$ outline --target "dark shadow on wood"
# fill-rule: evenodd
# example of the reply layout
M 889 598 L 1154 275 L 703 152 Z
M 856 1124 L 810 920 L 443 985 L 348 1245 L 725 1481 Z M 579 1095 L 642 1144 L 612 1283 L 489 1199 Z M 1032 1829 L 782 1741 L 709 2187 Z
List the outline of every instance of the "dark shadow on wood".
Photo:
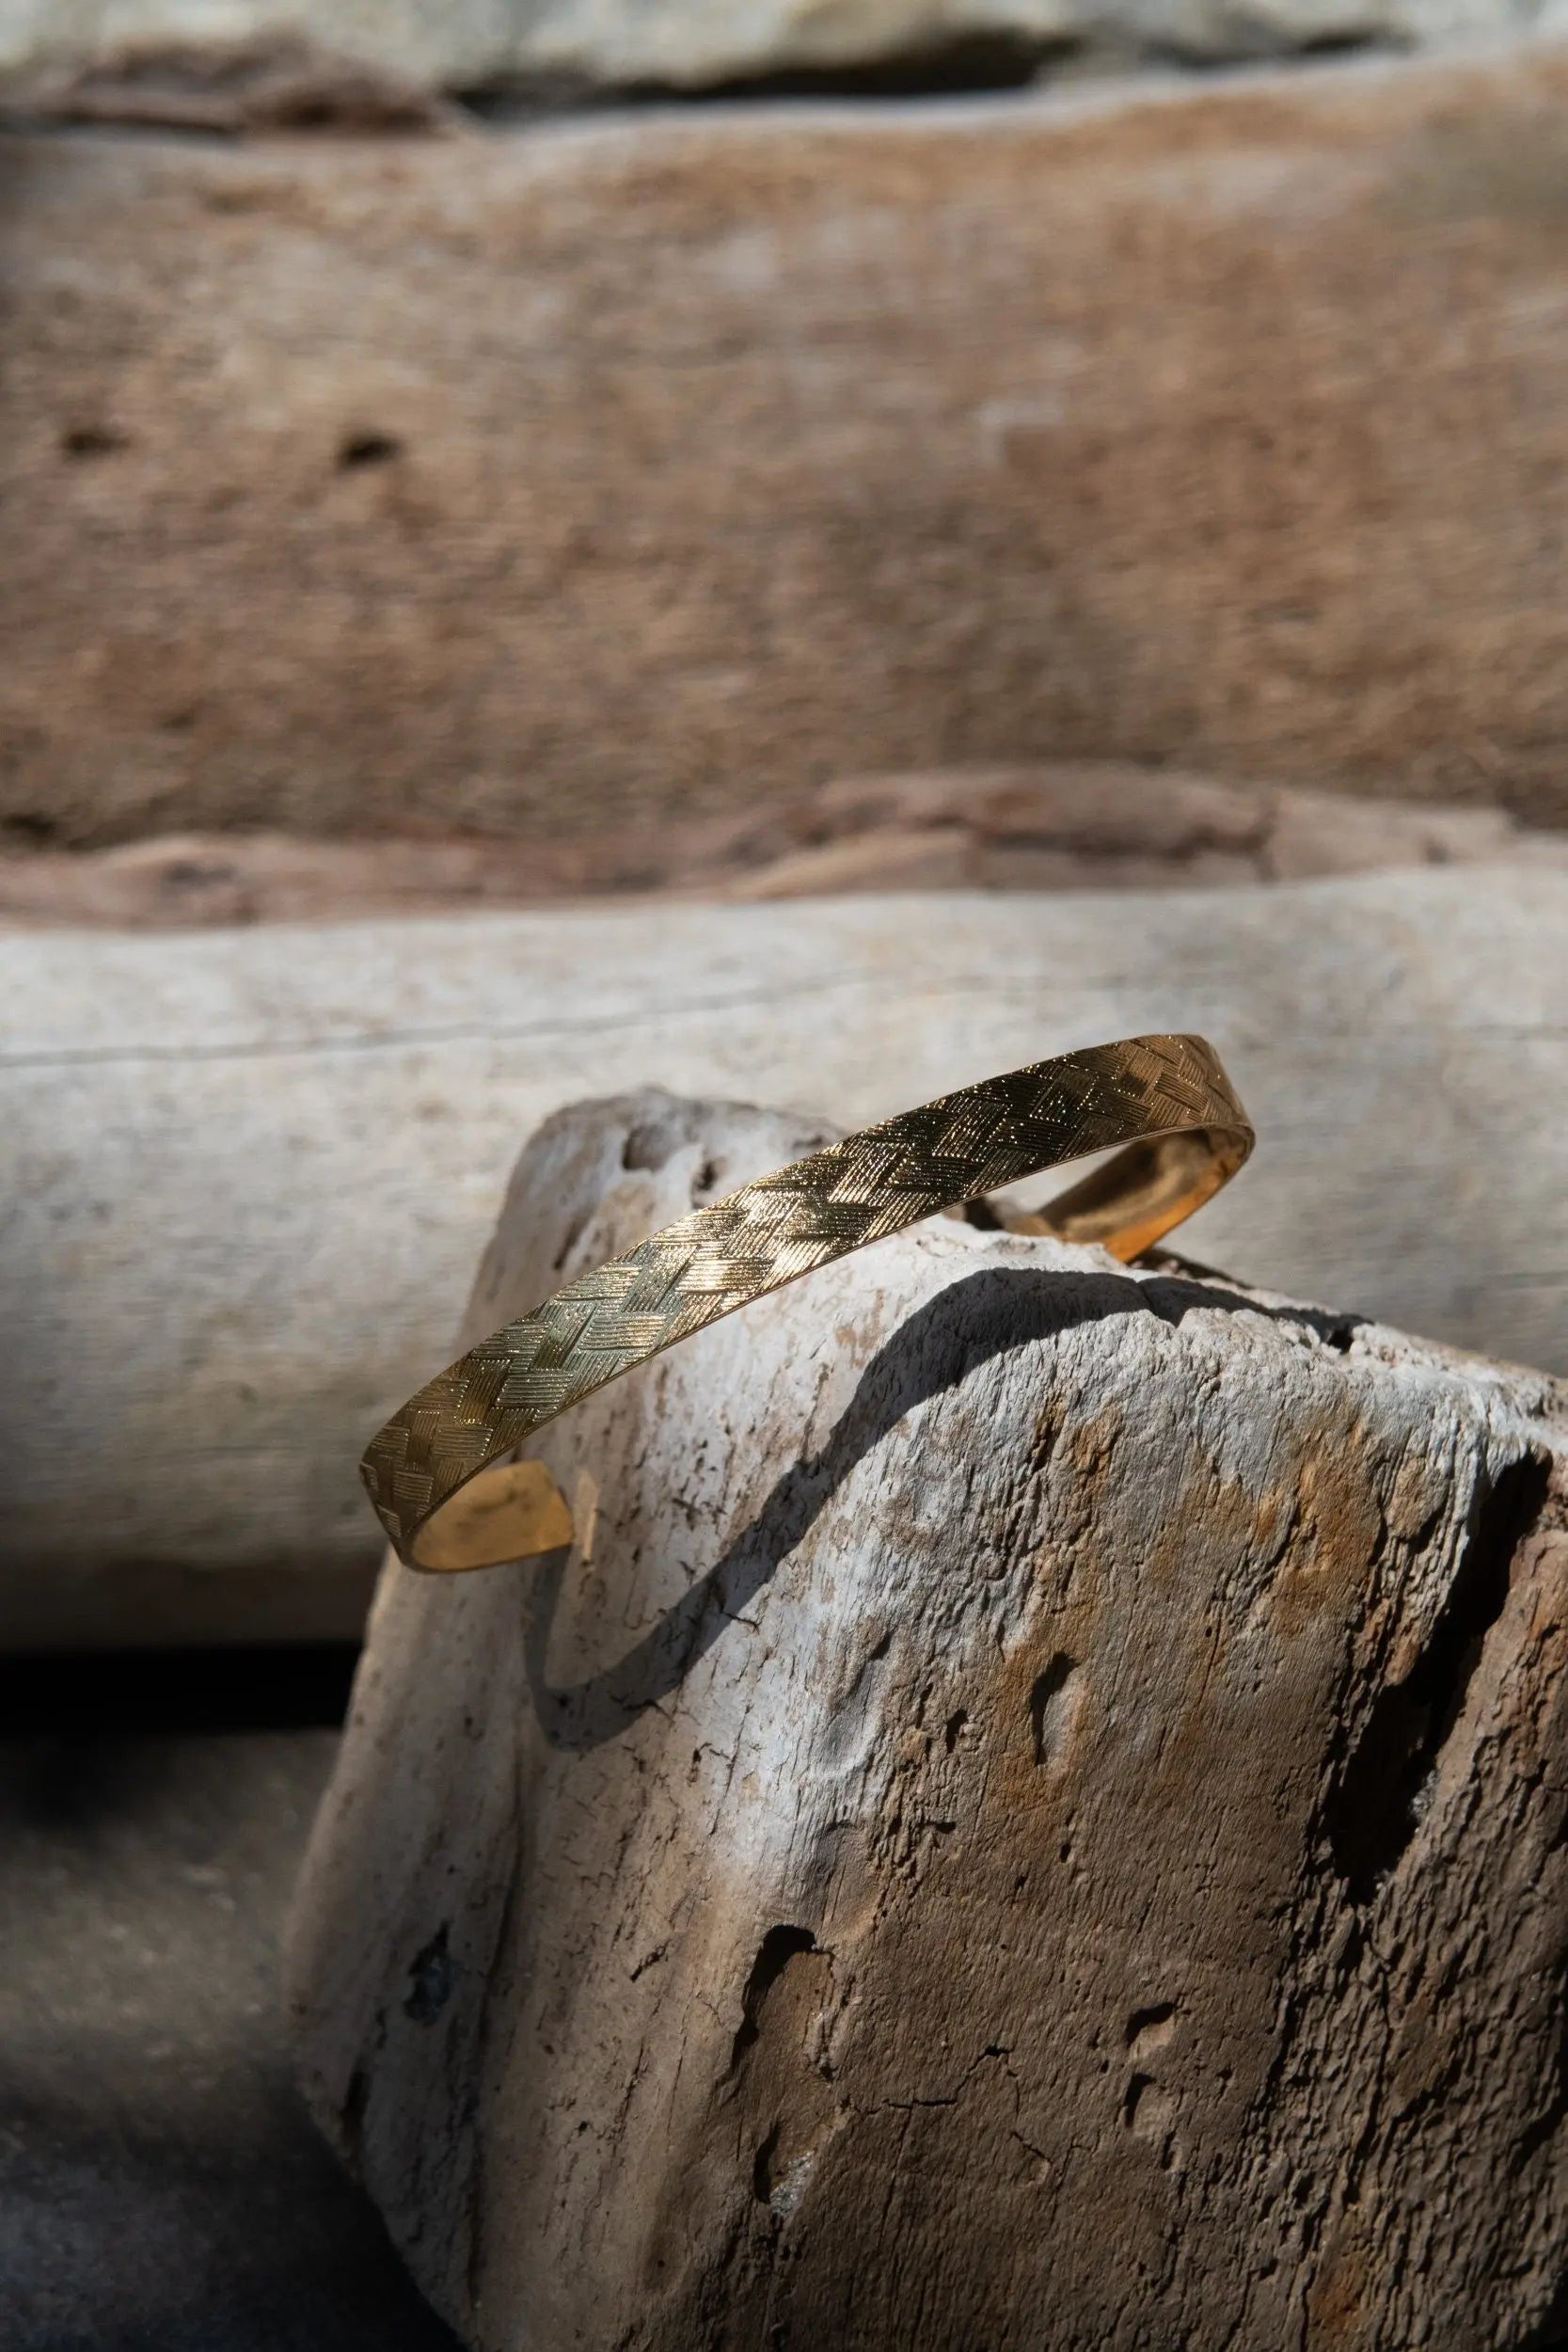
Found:
M 525 1637 L 525 1665 L 541 1728 L 552 1747 L 582 1753 L 618 1736 L 634 1715 L 672 1694 L 729 1623 L 746 1609 L 800 1543 L 838 1487 L 868 1453 L 917 1406 L 958 1386 L 978 1367 L 1000 1355 L 1117 1315 L 1145 1313 L 1177 1325 L 1191 1311 L 1246 1312 L 1310 1329 L 1327 1344 L 1342 1348 L 1354 1319 L 1308 1308 L 1267 1307 L 1242 1294 L 1177 1275 L 1137 1280 L 1122 1276 L 991 1268 L 954 1282 L 909 1318 L 865 1368 L 853 1398 L 822 1448 L 788 1470 L 725 1553 L 620 1661 L 569 1689 L 550 1686 L 546 1661 L 569 1550 L 545 1555 L 537 1565 Z

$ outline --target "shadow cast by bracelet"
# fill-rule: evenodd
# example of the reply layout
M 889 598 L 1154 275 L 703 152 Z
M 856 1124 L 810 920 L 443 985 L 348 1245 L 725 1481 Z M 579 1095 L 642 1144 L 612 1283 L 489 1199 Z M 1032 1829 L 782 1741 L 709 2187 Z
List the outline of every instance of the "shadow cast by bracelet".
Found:
M 1344 1350 L 1361 1318 L 1306 1308 L 1271 1306 L 1211 1281 L 1165 1272 L 1140 1280 L 1128 1276 L 990 1268 L 953 1282 L 909 1318 L 869 1363 L 823 1447 L 789 1469 L 718 1561 L 613 1664 L 571 1687 L 551 1686 L 546 1663 L 569 1553 L 565 1549 L 540 1557 L 531 1587 L 524 1641 L 526 1672 L 540 1727 L 552 1747 L 584 1753 L 619 1735 L 639 1713 L 672 1694 L 702 1656 L 768 1584 L 854 1467 L 915 1407 L 959 1385 L 975 1369 L 1000 1355 L 1114 1316 L 1146 1312 L 1174 1326 L 1194 1310 L 1246 1312 L 1309 1330 L 1329 1346 Z

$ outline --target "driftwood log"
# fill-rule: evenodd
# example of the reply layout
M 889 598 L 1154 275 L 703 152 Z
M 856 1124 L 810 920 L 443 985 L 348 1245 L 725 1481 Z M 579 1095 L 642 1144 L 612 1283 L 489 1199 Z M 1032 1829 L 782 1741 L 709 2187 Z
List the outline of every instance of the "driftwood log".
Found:
M 483 2352 L 762 2352 L 826 2345 L 985 2352 L 1394 2352 L 1557 2344 L 1565 2318 L 1564 1788 L 1568 1433 L 1552 1383 L 1165 1262 L 1129 1272 L 1104 1256 L 939 1220 L 775 1295 L 594 1399 L 535 1441 L 575 1512 L 572 1545 L 535 1562 L 451 1581 L 388 1569 L 340 1762 L 298 1892 L 289 1959 L 291 2006 L 308 2095 L 434 2303 Z M 526 1151 L 465 1323 L 469 1340 L 562 1278 L 815 1139 L 799 1120 L 645 1095 L 562 1113 Z
M 567 1100 L 656 1081 L 694 1093 L 762 1094 L 851 1126 L 1037 1057 L 1142 1029 L 1196 1028 L 1218 1044 L 1263 1137 L 1253 1168 L 1203 1214 L 1193 1247 L 1251 1277 L 1551 1371 L 1568 1368 L 1568 1144 L 1542 1105 L 1568 1097 L 1568 874 L 1513 866 L 1367 876 L 1292 888 L 999 898 L 972 895 L 483 917 L 174 937 L 0 933 L 0 1327 L 8 1342 L 0 1373 L 0 1637 L 14 1646 L 346 1635 L 361 1624 L 380 1545 L 354 1470 L 366 1435 L 447 1356 L 452 1309 L 493 1227 L 517 1139 Z

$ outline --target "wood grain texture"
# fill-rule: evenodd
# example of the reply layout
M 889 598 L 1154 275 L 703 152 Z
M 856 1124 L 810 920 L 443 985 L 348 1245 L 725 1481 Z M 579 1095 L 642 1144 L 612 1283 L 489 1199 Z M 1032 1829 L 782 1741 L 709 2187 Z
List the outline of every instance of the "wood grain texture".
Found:
M 1562 2012 L 1568 1428 L 1553 1384 L 1166 1263 L 1149 1270 L 941 1219 L 759 1303 L 558 1422 L 537 1441 L 576 1508 L 569 1551 L 454 1583 L 388 1570 L 336 1779 L 317 1825 L 290 1937 L 290 2000 L 308 2093 L 436 2306 L 483 2352 L 760 2352 L 829 2344 L 945 2352 L 1261 2352 L 1546 2344 L 1561 2326 L 1568 2176 Z M 798 1120 L 646 1095 L 561 1114 L 525 1152 L 467 1312 L 467 1340 L 557 1279 L 816 1139 Z
M 0 264 L 8 301 L 0 438 L 8 558 L 0 582 L 0 818 L 19 839 L 77 844 L 233 825 L 338 834 L 470 829 L 547 842 L 753 807 L 846 770 L 1099 755 L 1504 803 L 1539 820 L 1567 819 L 1568 641 L 1558 553 L 1568 519 L 1568 333 L 1560 295 L 1568 207 L 1564 52 L 1542 45 L 1481 60 L 1395 62 L 935 108 L 719 109 L 449 140 L 216 143 L 17 135 L 0 144 Z
M 354 1468 L 371 1433 L 451 1355 L 452 1308 L 493 1226 L 520 1138 L 566 1101 L 646 1084 L 792 1103 L 847 1130 L 1053 1052 L 1174 1025 L 1212 1039 L 1259 1129 L 1255 1161 L 1191 1228 L 1191 1250 L 1249 1277 L 1548 1370 L 1568 1370 L 1568 1190 L 1559 1104 L 1568 1097 L 1563 997 L 1568 876 L 1515 866 L 1368 877 L 1271 890 L 994 898 L 973 895 L 494 916 L 167 937 L 0 934 L 0 1142 L 6 1218 L 0 1230 L 0 1432 L 8 1486 L 0 1526 L 0 1627 L 12 1645 L 346 1635 L 360 1623 L 380 1545 Z

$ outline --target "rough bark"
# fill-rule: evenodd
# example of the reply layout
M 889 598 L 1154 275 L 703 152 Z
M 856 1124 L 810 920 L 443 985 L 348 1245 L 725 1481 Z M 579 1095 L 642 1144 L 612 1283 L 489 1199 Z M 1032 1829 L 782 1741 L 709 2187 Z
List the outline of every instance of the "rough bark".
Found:
M 555 839 L 740 809 L 862 768 L 1095 755 L 1492 801 L 1550 821 L 1567 816 L 1568 628 L 1554 551 L 1568 525 L 1563 52 L 944 108 L 724 112 L 451 140 L 214 143 L 44 135 L 4 141 L 0 262 L 8 301 L 0 451 L 8 555 L 0 580 L 0 815 L 17 837 L 84 843 L 235 825 L 336 833 L 474 830 Z
M 0 1131 L 5 1167 L 0 1313 L 8 1345 L 0 1393 L 0 1627 L 13 1646 L 352 1633 L 361 1619 L 379 1547 L 353 1467 L 368 1433 L 446 1357 L 453 1300 L 492 1229 L 518 1137 L 567 1100 L 655 1080 L 690 1091 L 762 1092 L 851 1126 L 1044 1054 L 1144 1029 L 1196 1028 L 1215 1040 L 1260 1127 L 1258 1159 L 1196 1225 L 1192 1246 L 1247 1275 L 1547 1369 L 1568 1369 L 1568 1199 L 1561 1122 L 1545 1108 L 1568 1096 L 1563 1003 L 1568 877 L 1516 867 L 1361 878 L 1277 890 L 997 898 L 968 895 L 485 917 L 167 937 L 0 934 Z
M 1546 2344 L 1560 2327 L 1568 2177 L 1563 2066 L 1568 1433 L 1553 1384 L 1166 1263 L 1150 1269 L 941 1220 L 778 1295 L 590 1402 L 536 1441 L 576 1510 L 573 1546 L 541 1562 L 450 1582 L 388 1570 L 337 1774 L 315 1831 L 291 1931 L 290 1992 L 307 2090 L 430 2297 L 483 2352 L 750 2352 L 827 2344 L 956 2352 L 1261 2352 Z M 797 1120 L 644 1095 L 561 1114 L 525 1152 L 464 1326 L 469 1341 L 547 1285 L 813 1139 Z

